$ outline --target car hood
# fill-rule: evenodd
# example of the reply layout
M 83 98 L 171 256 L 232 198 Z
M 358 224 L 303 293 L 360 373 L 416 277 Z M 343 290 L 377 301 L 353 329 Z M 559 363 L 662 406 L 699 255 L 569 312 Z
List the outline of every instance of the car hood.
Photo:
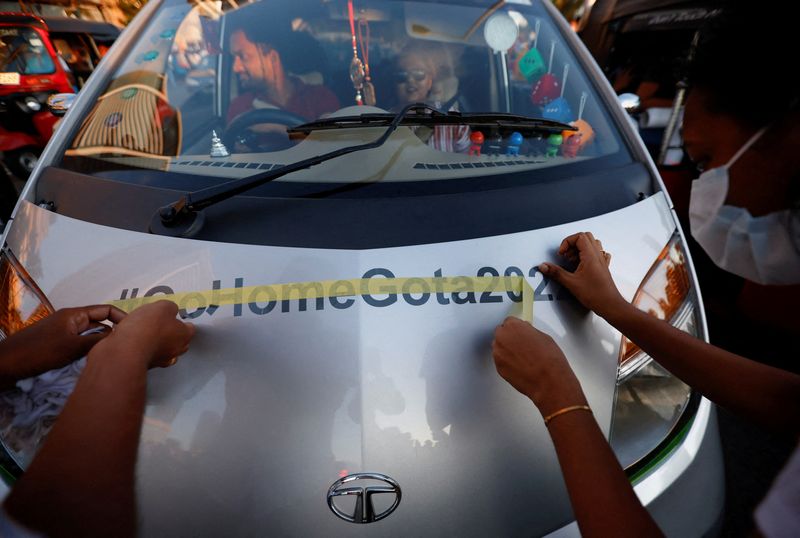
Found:
M 151 371 L 138 466 L 138 489 L 143 535 L 356 535 L 363 532 L 396 535 L 541 535 L 572 520 L 569 502 L 549 436 L 534 405 L 497 376 L 490 352 L 494 328 L 508 315 L 522 314 L 515 292 L 438 292 L 415 286 L 404 296 L 373 295 L 269 302 L 269 295 L 251 295 L 254 285 L 374 278 L 524 274 L 534 290 L 534 325 L 550 334 L 564 351 L 580 379 L 603 432 L 609 433 L 621 334 L 533 270 L 541 261 L 559 261 L 555 250 L 567 234 L 590 229 L 614 255 L 610 271 L 628 300 L 676 229 L 666 198 L 660 193 L 632 206 L 592 219 L 539 230 L 455 242 L 357 251 L 256 246 L 167 238 L 100 226 L 66 217 L 23 201 L 6 242 L 56 308 L 146 295 L 193 291 L 217 293 L 214 300 L 183 303 L 198 329 L 190 351 L 173 368 Z M 382 473 L 398 481 L 403 499 L 395 512 L 374 524 L 354 525 L 337 518 L 326 505 L 327 490 L 339 477 L 362 472 Z

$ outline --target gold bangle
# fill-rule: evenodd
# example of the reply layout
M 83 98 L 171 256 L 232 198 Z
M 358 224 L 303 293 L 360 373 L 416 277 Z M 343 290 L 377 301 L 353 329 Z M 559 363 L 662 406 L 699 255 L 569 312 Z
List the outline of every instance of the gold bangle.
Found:
M 591 414 L 591 408 L 587 405 L 575 405 L 573 406 L 565 407 L 543 418 L 546 426 L 553 419 L 563 414 L 573 411 L 582 410 L 587 411 Z

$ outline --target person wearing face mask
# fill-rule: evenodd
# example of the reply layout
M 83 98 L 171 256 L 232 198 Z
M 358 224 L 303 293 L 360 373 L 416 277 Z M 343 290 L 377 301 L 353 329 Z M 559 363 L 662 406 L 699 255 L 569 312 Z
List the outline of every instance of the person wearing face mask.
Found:
M 797 354 L 785 352 L 795 348 L 800 319 L 800 284 L 798 227 L 798 203 L 800 196 L 800 152 L 796 151 L 800 133 L 800 109 L 788 51 L 796 50 L 794 25 L 799 11 L 796 3 L 789 4 L 779 18 L 748 5 L 726 5 L 726 14 L 702 30 L 697 53 L 689 70 L 690 89 L 684 113 L 683 133 L 686 152 L 702 172 L 692 185 L 685 204 L 672 192 L 678 214 L 682 216 L 701 290 L 712 343 L 724 349 L 794 373 L 800 372 Z M 777 469 L 774 464 L 785 460 L 795 447 L 723 412 L 719 416 L 721 441 L 726 459 L 726 483 L 736 508 L 726 523 L 728 530 L 746 527 L 750 508 L 757 505 Z
M 779 184 L 793 179 L 800 171 L 791 158 L 769 163 L 774 157 L 769 150 L 783 143 L 773 133 L 780 132 L 780 138 L 799 140 L 800 133 L 798 113 L 791 110 L 788 120 L 781 121 L 783 128 L 770 125 L 758 129 L 724 162 L 724 156 L 730 152 L 731 142 L 747 135 L 750 130 L 745 127 L 733 128 L 735 134 L 726 136 L 726 140 L 710 147 L 707 162 L 709 167 L 692 184 L 689 209 L 690 232 L 717 266 L 753 282 L 764 285 L 800 285 L 800 199 L 773 194 L 773 200 L 746 199 L 748 189 L 733 184 L 754 181 L 765 196 L 789 187 Z M 702 89 L 695 90 L 687 103 L 684 127 L 684 138 L 687 151 L 692 159 L 704 144 L 699 140 L 695 143 L 695 124 L 709 113 L 697 110 L 709 101 Z M 760 172 L 770 168 L 783 168 L 785 176 L 759 181 Z M 761 140 L 768 142 L 766 151 L 756 152 Z M 737 193 L 742 200 L 735 204 Z M 751 211 L 750 205 L 762 208 Z
M 537 266 L 542 273 L 568 290 L 581 305 L 613 326 L 674 375 L 729 412 L 778 436 L 793 447 L 791 455 L 765 495 L 758 499 L 753 518 L 721 534 L 727 536 L 755 535 L 769 538 L 800 537 L 800 375 L 767 365 L 709 344 L 632 305 L 619 292 L 609 269 L 612 257 L 591 232 L 579 232 L 564 238 L 556 252 L 576 268 L 571 270 L 550 262 Z M 662 535 L 654 520 L 642 505 L 598 425 L 581 386 L 564 353 L 548 334 L 517 318 L 509 317 L 496 329 L 492 352 L 498 373 L 538 408 L 558 459 L 580 532 L 583 537 L 648 537 Z M 739 498 L 728 499 L 728 511 L 747 514 L 749 508 L 736 503 Z M 746 534 L 747 526 L 758 532 Z
M 780 20 L 762 24 L 742 9 L 731 9 L 715 26 L 705 30 L 691 69 L 691 88 L 685 109 L 683 131 L 685 148 L 690 158 L 704 170 L 692 184 L 689 206 L 689 222 L 692 235 L 718 267 L 752 282 L 763 285 L 800 285 L 800 161 L 795 145 L 800 138 L 800 113 L 797 106 L 800 92 L 788 79 L 789 69 L 779 51 L 788 49 L 792 34 L 778 27 Z M 750 76 L 742 76 L 744 65 L 751 70 Z

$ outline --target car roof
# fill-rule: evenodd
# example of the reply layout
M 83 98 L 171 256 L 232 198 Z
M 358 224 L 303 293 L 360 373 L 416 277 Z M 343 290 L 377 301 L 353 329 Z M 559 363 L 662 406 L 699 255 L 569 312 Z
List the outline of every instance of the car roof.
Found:
M 43 19 L 35 15 L 25 13 L 9 12 L 0 12 L 0 24 L 21 24 L 34 26 L 43 29 L 47 29 L 46 25 L 43 20 Z
M 84 33 L 103 38 L 114 39 L 119 36 L 120 30 L 115 26 L 109 23 L 62 17 L 44 17 L 44 21 L 51 32 L 58 33 Z

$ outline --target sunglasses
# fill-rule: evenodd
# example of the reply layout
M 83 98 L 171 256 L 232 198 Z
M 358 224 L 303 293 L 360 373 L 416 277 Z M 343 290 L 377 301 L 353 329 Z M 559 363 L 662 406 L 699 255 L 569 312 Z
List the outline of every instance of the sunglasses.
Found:
M 428 74 L 426 71 L 419 69 L 411 69 L 413 70 L 395 72 L 397 73 L 394 74 L 396 82 L 401 83 L 410 80 L 420 82 L 428 78 Z

